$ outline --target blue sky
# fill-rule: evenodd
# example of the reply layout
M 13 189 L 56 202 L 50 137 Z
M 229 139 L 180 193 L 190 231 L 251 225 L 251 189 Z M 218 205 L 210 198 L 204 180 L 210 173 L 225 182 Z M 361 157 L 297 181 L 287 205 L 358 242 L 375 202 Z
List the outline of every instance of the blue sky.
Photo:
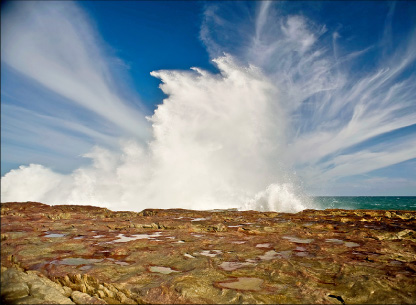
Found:
M 103 175 L 102 161 L 112 164 L 106 173 L 123 178 L 117 183 L 134 184 L 122 169 L 128 167 L 138 172 L 167 173 L 164 179 L 154 181 L 154 185 L 162 185 L 190 167 L 194 168 L 182 185 L 191 185 L 203 175 L 227 172 L 227 182 L 237 187 L 228 198 L 243 195 L 239 190 L 251 183 L 256 186 L 245 195 L 249 197 L 272 184 L 289 182 L 302 186 L 304 193 L 315 195 L 416 195 L 416 36 L 415 32 L 416 4 L 411 1 L 271 1 L 204 2 L 200 1 L 78 1 L 2 2 L 1 129 L 1 170 L 2 186 L 13 185 L 13 179 L 44 181 L 57 178 L 73 197 L 81 173 L 89 182 Z M 147 169 L 126 162 L 126 151 L 148 156 L 140 162 L 155 164 L 153 169 Z M 206 199 L 214 192 L 213 182 L 202 180 L 194 190 L 204 190 Z M 166 157 L 188 155 L 183 167 L 177 159 L 166 165 Z M 7 194 L 32 193 L 26 183 Z M 234 175 L 247 176 L 257 176 L 254 181 L 236 179 Z M 48 188 L 36 198 L 46 200 L 51 192 Z M 257 139 L 253 142 L 239 138 L 242 133 Z M 104 187 L 93 184 L 93 195 Z M 185 200 L 197 200 L 193 192 Z M 246 159 L 228 158 L 248 154 Z M 202 158 L 209 146 L 210 157 Z M 239 159 L 234 163 L 227 165 L 230 159 Z M 244 127 L 248 119 L 253 125 Z M 222 90 L 221 82 L 229 84 Z M 209 119 L 208 112 L 217 115 Z

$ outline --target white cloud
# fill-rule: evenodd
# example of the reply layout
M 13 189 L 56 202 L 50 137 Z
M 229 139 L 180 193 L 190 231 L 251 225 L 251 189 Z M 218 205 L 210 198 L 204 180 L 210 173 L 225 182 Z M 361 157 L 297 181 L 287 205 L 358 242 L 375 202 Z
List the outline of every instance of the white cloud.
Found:
M 241 39 L 239 29 L 232 35 L 232 29 L 226 24 L 221 26 L 206 18 L 203 28 L 213 24 L 211 35 L 204 40 L 210 50 L 211 37 L 218 37 L 222 31 L 236 39 L 225 42 L 232 45 L 236 56 L 261 68 L 278 90 L 275 99 L 284 112 L 283 116 L 289 158 L 287 162 L 296 168 L 297 174 L 304 178 L 305 183 L 313 185 L 344 177 L 374 170 L 414 158 L 413 141 L 408 137 L 399 137 L 394 140 L 383 140 L 376 146 L 370 141 L 376 137 L 416 124 L 416 77 L 411 68 L 415 61 L 416 36 L 414 30 L 409 33 L 409 38 L 389 52 L 390 56 L 378 62 L 374 69 L 355 73 L 349 68 L 352 64 L 370 51 L 374 53 L 377 46 L 369 46 L 364 49 L 347 53 L 338 46 L 344 39 L 337 30 L 331 33 L 325 25 L 317 25 L 304 16 L 296 15 L 285 16 L 271 2 L 259 2 L 256 20 L 252 24 L 254 31 L 246 31 L 248 37 L 252 35 L 251 44 L 239 43 L 250 39 Z M 390 32 L 393 11 L 393 6 L 389 13 L 385 31 Z M 324 34 L 332 35 L 333 45 L 324 42 L 329 40 Z M 216 40 L 216 48 L 227 48 L 227 44 L 220 45 Z M 251 20 L 248 16 L 235 21 Z M 386 45 L 387 33 L 383 39 L 382 45 Z M 240 23 L 232 25 L 236 29 L 240 28 Z M 385 56 L 382 50 L 376 50 L 381 56 Z M 364 151 L 356 151 L 359 144 Z
M 319 181 L 324 183 L 343 177 L 361 174 L 412 159 L 416 157 L 416 138 L 402 145 L 392 148 L 387 149 L 385 148 L 381 151 L 377 152 L 365 150 L 360 151 L 350 154 L 336 156 L 329 161 L 321 164 L 317 176 L 313 178 L 319 183 Z M 328 170 L 323 170 L 323 168 L 327 168 L 332 167 Z
M 148 128 L 143 114 L 121 97 L 116 87 L 107 63 L 109 58 L 104 55 L 98 38 L 84 13 L 75 3 L 66 1 L 53 2 L 35 1 L 12 2 L 6 14 L 2 12 L 1 42 L 2 62 L 39 83 L 48 89 L 66 98 L 110 123 L 116 128 L 121 130 L 126 134 L 144 139 L 148 138 Z
M 287 40 L 295 45 L 291 50 L 295 50 L 297 49 L 302 52 L 306 51 L 315 43 L 316 39 L 315 35 L 308 30 L 306 23 L 304 18 L 300 16 L 289 16 L 286 21 L 286 23 L 281 25 L 282 31 L 286 37 Z

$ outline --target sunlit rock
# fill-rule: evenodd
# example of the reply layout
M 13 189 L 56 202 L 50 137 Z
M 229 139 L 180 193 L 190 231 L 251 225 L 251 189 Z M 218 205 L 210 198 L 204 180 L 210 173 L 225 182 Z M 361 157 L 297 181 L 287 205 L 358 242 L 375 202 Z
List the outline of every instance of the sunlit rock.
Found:
M 141 212 L 113 212 L 107 209 L 90 206 L 59 205 L 52 206 L 31 202 L 1 204 L 1 297 L 3 302 L 17 304 L 37 303 L 72 304 L 119 304 L 167 303 L 171 304 L 200 303 L 290 303 L 336 303 L 402 303 L 414 304 L 416 300 L 416 244 L 415 239 L 416 211 L 338 210 L 307 210 L 294 214 L 284 213 L 228 210 L 200 211 L 177 209 L 148 209 Z

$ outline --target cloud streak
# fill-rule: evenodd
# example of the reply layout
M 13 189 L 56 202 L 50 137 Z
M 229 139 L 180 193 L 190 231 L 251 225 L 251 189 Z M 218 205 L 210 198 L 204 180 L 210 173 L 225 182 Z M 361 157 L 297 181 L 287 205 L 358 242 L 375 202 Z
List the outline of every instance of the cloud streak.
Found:
M 378 63 L 373 70 L 359 74 L 349 68 L 353 62 L 379 46 L 370 46 L 365 49 L 343 54 L 338 47 L 340 35 L 336 32 L 330 33 L 325 25 L 318 25 L 302 15 L 285 15 L 269 2 L 260 2 L 258 8 L 250 45 L 237 43 L 240 39 L 238 31 L 232 36 L 233 28 L 227 28 L 227 24 L 221 24 L 211 14 L 206 16 L 201 32 L 212 34 L 202 37 L 209 50 L 213 37 L 221 37 L 221 33 L 227 33 L 227 37 L 237 37 L 235 41 L 222 41 L 223 45 L 216 41 L 216 48 L 222 47 L 226 50 L 228 44 L 234 45 L 234 55 L 261 68 L 280 92 L 276 97 L 283 106 L 288 148 L 292 157 L 290 163 L 311 187 L 347 176 L 359 174 L 415 158 L 414 138 L 402 137 L 396 140 L 394 148 L 390 147 L 390 142 L 380 143 L 375 147 L 371 147 L 371 140 L 382 135 L 416 124 L 416 97 L 415 74 L 410 71 L 415 61 L 416 36 L 414 31 L 410 32 L 407 40 L 390 52 L 388 58 Z M 389 9 L 381 48 L 388 45 L 386 40 L 391 36 L 391 22 L 394 11 L 394 6 Z M 367 144 L 366 150 L 351 152 L 358 144 Z M 332 49 L 326 42 L 332 34 Z M 250 18 L 240 17 L 239 22 L 244 22 Z
M 147 139 L 148 135 L 148 126 L 143 114 L 125 100 L 119 92 L 108 63 L 110 58 L 104 54 L 98 38 L 95 31 L 82 10 L 74 2 L 54 2 L 32 1 L 11 3 L 7 14 L 2 15 L 2 62 L 55 93 L 98 116 L 116 128 L 131 136 Z

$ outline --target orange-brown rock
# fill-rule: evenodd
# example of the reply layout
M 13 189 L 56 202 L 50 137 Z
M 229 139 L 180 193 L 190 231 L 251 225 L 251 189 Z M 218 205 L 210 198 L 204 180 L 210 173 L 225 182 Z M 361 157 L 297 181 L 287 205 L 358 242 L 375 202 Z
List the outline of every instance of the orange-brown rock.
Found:
M 90 206 L 60 205 L 53 206 L 32 202 L 25 203 L 1 203 L 1 298 L 8 303 L 98 304 L 207 303 L 221 304 L 230 303 L 304 303 L 337 304 L 416 303 L 416 211 L 347 210 L 306 210 L 296 214 L 229 210 L 199 211 L 176 209 L 147 209 L 141 212 L 114 212 L 107 209 Z

